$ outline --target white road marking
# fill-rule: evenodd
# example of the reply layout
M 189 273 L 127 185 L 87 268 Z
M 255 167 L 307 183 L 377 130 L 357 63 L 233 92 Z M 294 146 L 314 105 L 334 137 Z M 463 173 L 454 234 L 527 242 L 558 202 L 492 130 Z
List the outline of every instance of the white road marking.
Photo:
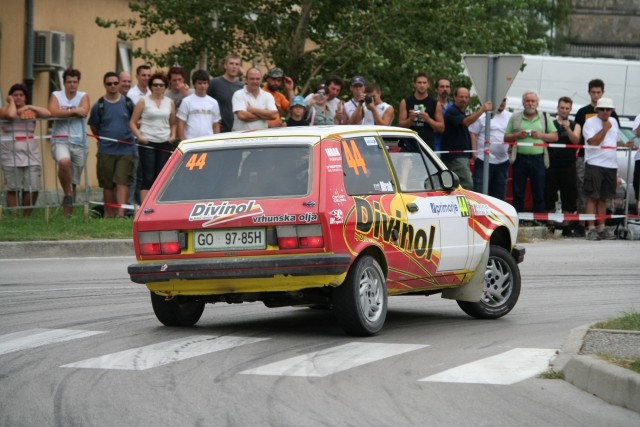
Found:
M 323 377 L 379 360 L 428 347 L 427 345 L 396 344 L 370 343 L 354 342 L 338 346 L 273 363 L 240 372 L 243 374 L 317 377 Z
M 37 328 L 13 333 L 0 336 L 0 355 L 23 350 L 66 341 L 87 337 L 98 334 L 105 333 L 101 331 L 91 331 L 64 329 L 45 329 Z
M 549 368 L 549 361 L 557 351 L 553 349 L 517 348 L 501 354 L 456 367 L 424 378 L 418 381 L 489 384 L 508 385 L 527 379 L 545 371 Z
M 232 336 L 195 335 L 123 351 L 60 366 L 68 368 L 119 369 L 117 370 L 144 370 L 195 357 L 247 344 L 268 340 L 270 338 L 256 338 Z

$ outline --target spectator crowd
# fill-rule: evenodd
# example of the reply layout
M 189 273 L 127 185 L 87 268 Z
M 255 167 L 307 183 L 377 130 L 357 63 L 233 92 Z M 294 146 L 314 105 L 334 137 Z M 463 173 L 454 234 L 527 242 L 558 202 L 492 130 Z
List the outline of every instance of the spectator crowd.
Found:
M 63 89 L 52 92 L 46 108 L 27 104 L 27 88 L 21 84 L 11 86 L 5 105 L 0 111 L 1 129 L 0 152 L 7 208 L 22 207 L 23 216 L 29 217 L 41 190 L 41 148 L 34 134 L 36 118 L 51 119 L 51 154 L 57 165 L 57 175 L 63 194 L 61 203 L 65 216 L 72 215 L 77 186 L 86 165 L 89 135 L 98 141 L 96 176 L 103 193 L 105 218 L 125 216 L 124 206 L 142 202 L 179 141 L 225 132 L 289 126 L 344 125 L 392 125 L 397 114 L 397 125 L 416 131 L 423 141 L 440 156 L 445 165 L 459 176 L 461 185 L 466 189 L 482 192 L 488 161 L 488 194 L 503 200 L 507 197 L 508 176 L 511 168 L 513 205 L 518 212 L 524 212 L 528 184 L 531 190 L 533 212 L 555 212 L 559 193 L 561 212 L 604 214 L 618 187 L 616 149 L 621 145 L 633 150 L 633 140 L 623 145 L 619 137 L 620 124 L 612 100 L 604 96 L 605 83 L 599 79 L 590 80 L 587 88 L 591 101 L 571 119 L 573 100 L 567 96 L 559 98 L 555 117 L 540 111 L 538 94 L 532 90 L 522 94 L 522 111 L 510 112 L 505 98 L 498 103 L 486 102 L 470 112 L 470 90 L 465 87 L 452 88 L 450 79 L 437 79 L 432 93 L 430 76 L 424 72 L 417 72 L 412 79 L 413 92 L 402 99 L 397 108 L 383 101 L 380 85 L 358 74 L 349 79 L 348 96 L 341 98 L 346 83 L 340 76 L 330 75 L 308 95 L 296 94 L 295 81 L 280 68 L 272 68 L 263 76 L 260 69 L 251 66 L 243 74 L 241 56 L 232 53 L 224 59 L 222 75 L 212 78 L 203 70 L 195 70 L 188 79 L 181 67 L 170 67 L 166 73 L 152 71 L 149 65 L 136 68 L 135 85 L 129 72 L 108 72 L 103 75 L 104 94 L 92 105 L 86 92 L 79 90 L 81 75 L 80 70 L 68 69 L 63 73 Z M 564 223 L 563 236 L 585 236 L 591 240 L 615 238 L 601 220 L 585 225 Z M 636 154 L 633 185 L 637 195 L 640 182 L 640 151 Z M 640 118 L 638 114 L 633 125 L 633 133 L 640 137 Z M 419 148 L 404 146 L 402 150 L 415 151 Z

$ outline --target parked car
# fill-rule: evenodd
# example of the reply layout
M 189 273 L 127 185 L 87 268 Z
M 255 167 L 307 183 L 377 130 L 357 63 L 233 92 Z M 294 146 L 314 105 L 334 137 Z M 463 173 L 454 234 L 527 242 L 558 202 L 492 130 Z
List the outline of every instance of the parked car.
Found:
M 380 331 L 386 319 L 389 295 L 438 295 L 456 300 L 463 311 L 476 318 L 491 319 L 506 315 L 518 301 L 521 283 L 518 263 L 524 259 L 525 249 L 516 246 L 518 218 L 511 204 L 460 188 L 457 176 L 450 171 L 414 132 L 404 128 L 370 126 L 323 126 L 286 128 L 223 134 L 182 142 L 157 179 L 134 220 L 133 233 L 137 263 L 127 268 L 132 281 L 148 286 L 154 312 L 161 323 L 170 326 L 190 326 L 199 321 L 206 303 L 236 303 L 261 301 L 268 307 L 305 306 L 330 308 L 343 329 L 351 335 L 371 335 Z

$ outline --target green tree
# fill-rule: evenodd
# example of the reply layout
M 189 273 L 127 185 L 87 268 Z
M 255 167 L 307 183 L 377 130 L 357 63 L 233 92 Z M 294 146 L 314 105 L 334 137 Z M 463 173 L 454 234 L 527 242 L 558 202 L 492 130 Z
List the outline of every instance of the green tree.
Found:
M 140 0 L 130 2 L 130 8 L 138 15 L 137 20 L 95 20 L 102 27 L 118 27 L 120 39 L 135 40 L 151 37 L 157 33 L 182 33 L 189 37 L 187 41 L 164 52 L 145 52 L 138 50 L 135 54 L 160 66 L 168 66 L 176 62 L 188 68 L 193 68 L 206 52 L 213 75 L 218 73 L 217 63 L 229 52 L 239 52 L 245 60 L 260 63 L 268 67 L 279 66 L 295 79 L 300 92 L 305 93 L 328 74 L 336 74 L 348 78 L 356 73 L 380 84 L 385 100 L 395 105 L 412 90 L 411 82 L 414 72 L 426 70 L 434 80 L 442 75 L 451 78 L 454 84 L 470 84 L 462 74 L 461 54 L 489 53 L 541 53 L 551 46 L 550 27 L 566 21 L 570 8 L 558 7 L 557 3 L 565 4 L 568 0 L 453 0 L 445 2 L 430 0 L 353 0 L 348 2 L 333 0 Z

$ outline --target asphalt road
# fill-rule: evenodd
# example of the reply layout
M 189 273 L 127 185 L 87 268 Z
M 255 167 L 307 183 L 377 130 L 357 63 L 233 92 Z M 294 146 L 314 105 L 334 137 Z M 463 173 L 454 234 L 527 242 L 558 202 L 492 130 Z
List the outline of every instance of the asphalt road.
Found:
M 344 336 L 329 311 L 294 308 L 269 309 L 260 304 L 208 305 L 196 328 L 163 328 L 154 317 L 146 289 L 129 281 L 125 267 L 134 261 L 132 257 L 0 260 L 0 426 L 16 426 L 229 425 L 313 426 L 318 425 L 363 426 L 544 426 L 640 426 L 640 414 L 605 403 L 563 381 L 538 378 L 551 354 L 560 348 L 572 328 L 640 309 L 640 282 L 637 261 L 640 242 L 616 241 L 553 240 L 527 244 L 527 257 L 521 267 L 523 284 L 519 303 L 509 315 L 497 321 L 480 321 L 467 317 L 453 301 L 432 297 L 393 297 L 383 333 L 367 339 Z M 499 363 L 501 376 L 490 368 Z

